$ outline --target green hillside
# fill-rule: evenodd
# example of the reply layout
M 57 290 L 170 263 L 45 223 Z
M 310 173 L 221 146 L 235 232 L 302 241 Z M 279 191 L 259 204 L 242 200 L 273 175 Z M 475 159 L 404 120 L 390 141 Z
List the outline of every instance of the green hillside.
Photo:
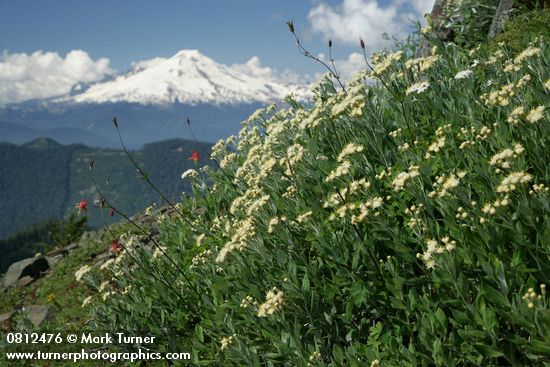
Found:
M 68 217 L 70 213 L 76 213 L 75 204 L 84 199 L 89 201 L 90 209 L 86 214 L 89 227 L 99 227 L 103 225 L 102 218 L 98 210 L 93 210 L 98 198 L 89 175 L 89 160 L 95 160 L 97 182 L 112 202 L 121 210 L 130 215 L 142 210 L 154 203 L 161 203 L 161 198 L 144 180 L 140 179 L 125 153 L 121 150 L 114 150 L 91 148 L 80 145 L 61 145 L 50 139 L 38 139 L 22 145 L 0 143 L 0 236 L 3 240 L 0 244 L 0 253 L 5 254 L 0 263 L 0 273 L 4 272 L 10 263 L 25 256 L 33 255 L 45 246 L 36 244 L 50 242 L 38 235 L 42 240 L 28 244 L 24 249 L 16 245 L 31 232 L 46 233 L 52 221 Z M 197 146 L 194 142 L 177 139 L 144 145 L 142 150 L 131 152 L 132 156 L 141 164 L 151 179 L 165 194 L 171 200 L 177 201 L 182 193 L 190 190 L 190 184 L 179 177 L 187 169 L 195 165 L 188 159 Z M 107 214 L 107 220 L 113 223 L 121 218 L 117 214 L 111 218 Z M 36 228 L 27 228 L 33 224 Z
M 2 198 L 0 202 L 0 238 L 4 238 L 8 235 L 29 225 L 50 219 L 60 218 L 64 215 L 67 209 L 68 194 L 67 189 L 71 179 L 68 168 L 75 152 L 83 147 L 75 145 L 69 146 L 62 146 L 51 140 L 45 139 L 39 139 L 32 142 L 18 146 L 0 142 L 0 194 Z

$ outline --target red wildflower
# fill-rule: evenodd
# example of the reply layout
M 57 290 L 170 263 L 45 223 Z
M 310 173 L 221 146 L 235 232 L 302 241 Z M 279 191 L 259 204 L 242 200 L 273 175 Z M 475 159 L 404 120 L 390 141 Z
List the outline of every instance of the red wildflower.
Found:
M 191 155 L 188 159 L 197 162 L 200 160 L 199 152 L 196 150 L 194 150 Z
M 79 209 L 79 211 L 86 211 L 88 204 L 88 202 L 85 198 L 75 205 L 76 210 L 77 209 Z
M 111 207 L 109 213 L 110 217 L 114 217 L 113 216 L 115 213 L 114 209 L 112 208 Z
M 118 252 L 122 250 L 122 246 L 119 241 L 115 239 L 115 240 L 112 241 L 110 247 L 110 251 L 114 252 Z

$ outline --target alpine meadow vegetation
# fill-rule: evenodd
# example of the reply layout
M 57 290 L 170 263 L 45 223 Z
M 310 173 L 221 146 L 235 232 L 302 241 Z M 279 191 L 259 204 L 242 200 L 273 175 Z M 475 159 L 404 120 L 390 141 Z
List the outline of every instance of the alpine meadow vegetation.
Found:
M 150 209 L 148 213 L 160 226 L 159 238 L 149 250 L 140 245 L 151 235 L 136 229 L 125 234 L 113 233 L 119 256 L 98 268 L 82 268 L 75 276 L 96 292 L 81 305 L 90 315 L 90 325 L 100 331 L 144 331 L 165 341 L 154 348 L 169 352 L 191 351 L 195 365 L 238 366 L 379 366 L 550 365 L 550 311 L 546 285 L 550 279 L 549 179 L 550 145 L 550 49 L 545 38 L 532 39 L 516 52 L 503 43 L 465 48 L 442 42 L 426 28 L 423 33 L 431 41 L 431 54 L 416 59 L 409 48 L 375 54 L 360 72 L 342 88 L 331 72 L 312 87 L 313 100 L 302 104 L 289 96 L 285 110 L 272 105 L 249 116 L 238 135 L 219 141 L 211 150 L 213 164 L 185 171 L 181 178 L 191 182 L 194 194 L 182 197 L 169 214 Z M 102 208 L 116 210 L 108 201 L 102 201 Z M 200 162 L 198 152 L 190 159 Z

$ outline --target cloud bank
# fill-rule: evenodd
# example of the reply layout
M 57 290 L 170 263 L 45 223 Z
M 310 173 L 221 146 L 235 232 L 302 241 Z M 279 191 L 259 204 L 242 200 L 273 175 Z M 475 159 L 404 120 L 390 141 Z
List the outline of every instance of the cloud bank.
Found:
M 343 0 L 341 4 L 336 6 L 331 6 L 322 1 L 316 4 L 310 11 L 308 15 L 311 31 L 322 35 L 325 39 L 329 39 L 347 44 L 359 46 L 359 38 L 362 37 L 370 51 L 375 51 L 391 44 L 381 38 L 382 33 L 399 38 L 404 38 L 410 31 L 412 20 L 423 19 L 423 15 L 431 10 L 434 0 L 390 0 L 382 5 L 382 1 L 372 0 Z
M 94 60 L 83 50 L 72 50 L 64 58 L 55 52 L 37 51 L 31 54 L 21 53 L 9 53 L 5 50 L 0 57 L 0 105 L 21 102 L 37 98 L 48 98 L 69 93 L 74 85 L 80 82 L 95 82 L 114 72 L 109 66 L 109 60 L 105 58 Z
M 255 76 L 260 78 L 285 84 L 301 84 L 309 81 L 309 75 L 302 76 L 288 69 L 282 71 L 262 65 L 259 56 L 253 56 L 244 64 L 234 64 L 230 66 L 231 69 L 249 75 Z

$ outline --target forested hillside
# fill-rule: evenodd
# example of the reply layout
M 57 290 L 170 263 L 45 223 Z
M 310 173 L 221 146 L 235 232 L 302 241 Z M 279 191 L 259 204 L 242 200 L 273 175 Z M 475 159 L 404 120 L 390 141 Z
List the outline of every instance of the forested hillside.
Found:
M 5 143 L 0 143 L 0 239 L 4 239 L 0 244 L 0 254 L 9 254 L 10 261 L 25 256 L 31 255 L 32 251 L 42 248 L 46 241 L 42 235 L 35 236 L 37 227 L 46 233 L 52 222 L 62 218 L 67 218 L 70 213 L 76 213 L 75 204 L 82 200 L 88 200 L 90 209 L 97 207 L 97 195 L 89 175 L 88 162 L 95 159 L 98 184 L 116 205 L 126 213 L 133 214 L 154 203 L 162 203 L 160 196 L 137 175 L 135 167 L 131 164 L 127 155 L 121 150 L 91 148 L 81 145 L 61 145 L 52 140 L 43 138 L 21 145 L 16 145 Z M 190 189 L 189 183 L 179 178 L 183 172 L 196 164 L 189 158 L 194 150 L 209 149 L 208 143 L 201 146 L 194 142 L 178 139 L 144 145 L 142 150 L 129 152 L 148 174 L 151 180 L 171 200 L 178 200 L 182 193 Z M 87 210 L 88 226 L 97 227 L 102 225 L 102 218 L 98 210 Z M 29 239 L 25 249 L 18 248 L 23 238 Z M 120 216 L 106 217 L 110 223 L 120 220 Z M 8 266 L 8 257 L 3 255 Z M 21 255 L 14 256 L 14 250 Z M 0 266 L 1 273 L 4 266 Z

